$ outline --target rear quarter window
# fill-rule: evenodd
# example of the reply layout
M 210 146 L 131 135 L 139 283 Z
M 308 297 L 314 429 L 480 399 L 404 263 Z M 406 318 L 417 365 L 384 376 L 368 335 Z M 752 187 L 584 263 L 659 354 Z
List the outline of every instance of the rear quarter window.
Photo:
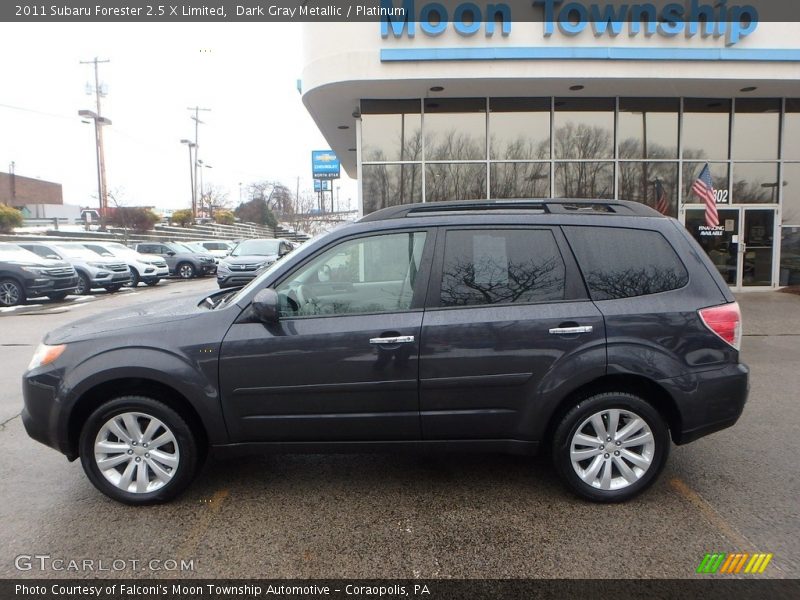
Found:
M 615 227 L 590 227 L 570 226 L 563 228 L 575 255 L 593 300 L 617 299 L 648 295 L 683 288 L 689 279 L 686 268 L 673 248 L 660 232 L 649 230 L 630 229 Z

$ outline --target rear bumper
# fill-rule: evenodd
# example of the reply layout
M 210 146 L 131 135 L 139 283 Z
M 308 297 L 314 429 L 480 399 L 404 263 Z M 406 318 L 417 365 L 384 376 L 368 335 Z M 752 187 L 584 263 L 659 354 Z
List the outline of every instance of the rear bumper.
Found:
M 675 401 L 680 417 L 680 427 L 671 433 L 676 444 L 685 444 L 720 430 L 733 426 L 742 414 L 747 399 L 749 388 L 749 369 L 745 364 L 740 363 L 723 368 L 696 373 L 688 377 L 682 377 L 659 381 Z

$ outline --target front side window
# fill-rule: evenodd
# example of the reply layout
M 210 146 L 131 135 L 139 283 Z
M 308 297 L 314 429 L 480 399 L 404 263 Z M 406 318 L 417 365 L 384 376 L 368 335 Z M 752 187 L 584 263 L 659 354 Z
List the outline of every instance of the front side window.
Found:
M 335 315 L 400 311 L 410 309 L 426 236 L 425 232 L 403 232 L 349 240 L 339 243 L 299 269 L 276 288 L 279 298 L 281 315 L 285 317 L 302 316 Z
M 537 230 L 471 230 L 449 231 L 446 238 L 441 286 L 440 305 L 447 307 L 497 304 L 542 302 L 563 300 L 565 296 L 565 265 L 551 230 L 541 229 Z
M 613 227 L 588 227 L 573 226 L 564 228 L 590 291 L 593 300 L 619 299 L 652 294 L 681 288 L 688 283 L 688 274 L 682 262 L 668 241 L 658 231 L 617 228 Z

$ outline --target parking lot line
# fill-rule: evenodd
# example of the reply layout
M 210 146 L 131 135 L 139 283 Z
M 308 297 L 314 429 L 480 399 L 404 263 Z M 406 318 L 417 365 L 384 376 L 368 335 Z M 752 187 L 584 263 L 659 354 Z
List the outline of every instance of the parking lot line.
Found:
M 707 521 L 713 526 L 726 538 L 739 549 L 748 551 L 752 554 L 760 552 L 758 546 L 727 521 L 711 504 L 679 477 L 673 477 L 669 482 L 671 487 L 685 500 L 696 508 Z M 783 571 L 776 565 L 772 567 L 783 575 Z

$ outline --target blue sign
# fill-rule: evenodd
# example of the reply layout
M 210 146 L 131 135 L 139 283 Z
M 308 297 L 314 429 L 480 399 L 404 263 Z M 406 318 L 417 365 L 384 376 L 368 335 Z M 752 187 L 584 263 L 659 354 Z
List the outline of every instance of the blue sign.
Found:
M 718 38 L 724 36 L 727 45 L 733 45 L 756 30 L 759 20 L 759 13 L 753 5 L 727 5 L 726 1 L 705 3 L 701 0 L 687 0 L 669 3 L 658 9 L 653 3 L 630 4 L 624 3 L 592 3 L 558 0 L 534 0 L 527 5 L 543 16 L 525 14 L 513 15 L 509 3 L 495 2 L 486 3 L 481 6 L 471 0 L 459 3 L 450 9 L 441 2 L 417 2 L 413 0 L 381 0 L 381 37 L 415 37 L 417 27 L 424 34 L 431 37 L 439 36 L 451 26 L 460 36 L 469 37 L 481 33 L 486 37 L 492 37 L 496 32 L 505 37 L 510 35 L 514 16 L 520 21 L 541 20 L 544 28 L 543 35 L 547 38 L 557 31 L 563 35 L 574 36 L 589 30 L 597 37 L 606 36 L 615 37 L 624 32 L 631 37 L 639 35 L 649 37 L 655 34 L 665 37 L 683 36 L 687 38 L 712 36 Z
M 316 192 L 327 191 L 331 191 L 331 180 L 326 180 L 314 179 L 314 191 Z
M 312 151 L 312 177 L 315 179 L 336 179 L 340 178 L 340 162 L 336 155 L 330 150 L 319 150 L 317 151 Z

